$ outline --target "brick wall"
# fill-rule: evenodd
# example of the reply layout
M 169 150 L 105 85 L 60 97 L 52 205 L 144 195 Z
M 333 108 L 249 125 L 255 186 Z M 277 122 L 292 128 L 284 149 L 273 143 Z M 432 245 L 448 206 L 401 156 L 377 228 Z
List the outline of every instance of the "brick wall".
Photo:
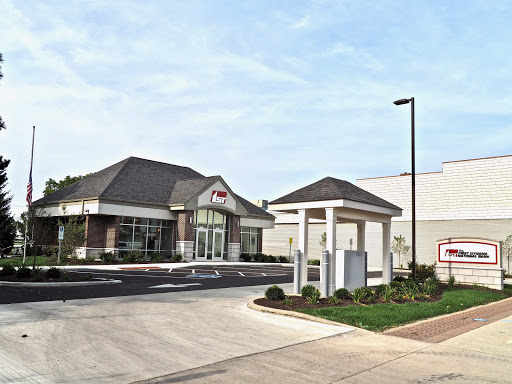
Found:
M 105 231 L 106 235 L 105 248 L 119 248 L 119 236 L 121 217 L 117 216 L 105 216 Z
M 493 158 L 448 162 L 442 164 L 442 172 L 423 174 L 416 174 L 416 220 L 497 219 L 505 219 L 512 218 L 512 155 Z M 398 176 L 356 180 L 358 186 L 398 206 L 403 209 L 403 217 L 395 218 L 392 221 L 411 221 L 411 176 Z
M 85 228 L 86 242 L 85 246 L 95 248 L 101 248 L 105 247 L 106 229 L 105 216 L 91 215 L 86 215 Z
M 229 242 L 232 243 L 239 243 L 241 242 L 240 229 L 240 216 L 235 215 L 231 215 L 233 216 L 230 216 L 230 229 L 229 227 L 230 237 Z
M 194 215 L 194 211 L 179 211 L 177 217 L 178 215 L 177 222 L 177 241 L 194 241 L 193 236 L 194 225 L 191 222 Z

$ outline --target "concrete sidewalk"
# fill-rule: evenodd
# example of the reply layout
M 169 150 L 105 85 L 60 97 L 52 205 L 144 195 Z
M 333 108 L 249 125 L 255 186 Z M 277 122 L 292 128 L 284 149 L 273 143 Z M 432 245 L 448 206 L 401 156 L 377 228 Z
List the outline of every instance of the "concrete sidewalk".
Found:
M 433 344 L 367 332 L 360 330 L 287 347 L 277 350 L 250 355 L 175 374 L 160 377 L 140 382 L 146 384 L 185 383 L 189 384 L 210 383 L 214 384 L 237 383 L 253 384 L 308 383 L 412 383 L 421 384 L 442 382 L 459 383 L 512 383 L 512 316 L 503 321 L 499 321 L 438 344 Z
M 246 305 L 249 298 L 262 297 L 265 286 L 167 293 L 109 298 L 0 305 L 0 383 L 126 383 L 183 371 L 239 357 L 281 348 L 351 331 L 348 327 L 325 325 L 302 320 L 275 316 L 252 311 Z

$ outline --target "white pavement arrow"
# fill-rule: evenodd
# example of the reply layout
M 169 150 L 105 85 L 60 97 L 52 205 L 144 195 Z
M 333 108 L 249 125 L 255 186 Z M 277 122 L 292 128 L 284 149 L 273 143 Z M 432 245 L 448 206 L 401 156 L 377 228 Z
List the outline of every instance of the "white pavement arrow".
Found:
M 147 287 L 150 288 L 180 288 L 190 286 L 192 286 L 203 285 L 199 283 L 190 283 L 188 284 L 164 284 L 155 286 Z

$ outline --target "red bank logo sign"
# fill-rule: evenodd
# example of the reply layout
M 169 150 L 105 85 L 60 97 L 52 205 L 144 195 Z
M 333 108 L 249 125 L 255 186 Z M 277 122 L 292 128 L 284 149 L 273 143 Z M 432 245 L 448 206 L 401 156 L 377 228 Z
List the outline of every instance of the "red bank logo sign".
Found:
M 445 262 L 470 263 L 494 264 L 498 264 L 498 249 L 497 245 L 480 241 L 452 241 L 438 244 L 438 262 Z
M 225 204 L 225 203 L 227 196 L 227 192 L 213 190 L 212 192 L 211 201 L 212 203 Z

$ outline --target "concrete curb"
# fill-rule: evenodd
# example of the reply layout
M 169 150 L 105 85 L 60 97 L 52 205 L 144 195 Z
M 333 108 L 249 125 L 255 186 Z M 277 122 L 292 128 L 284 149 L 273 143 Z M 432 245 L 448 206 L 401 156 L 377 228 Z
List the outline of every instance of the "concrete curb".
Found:
M 254 303 L 255 298 L 247 303 L 247 307 L 253 310 L 260 312 L 278 315 L 306 320 L 324 324 L 334 326 L 349 328 L 352 330 L 360 330 L 365 331 L 367 330 L 357 328 L 350 325 L 345 324 L 332 321 L 322 318 L 313 316 L 299 312 L 289 311 L 278 309 L 261 306 Z M 372 333 L 374 332 L 368 331 L 366 331 Z
M 123 282 L 120 280 L 98 280 L 96 281 L 69 282 L 18 282 L 0 281 L 0 286 L 5 286 L 28 287 L 59 287 L 82 286 L 95 285 L 118 284 Z

